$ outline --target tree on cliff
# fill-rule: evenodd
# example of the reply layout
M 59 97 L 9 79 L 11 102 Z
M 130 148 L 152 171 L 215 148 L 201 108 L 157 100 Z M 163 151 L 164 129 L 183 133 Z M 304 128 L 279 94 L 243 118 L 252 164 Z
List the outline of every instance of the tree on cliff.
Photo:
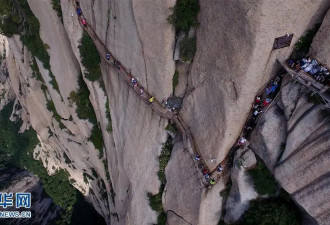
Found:
M 26 7 L 28 7 L 28 5 L 27 1 L 9 0 L 0 0 L 0 33 L 4 35 L 9 37 L 13 35 L 13 34 L 17 34 L 24 30 L 24 28 L 26 25 L 28 18 L 27 14 L 26 13 Z
M 176 4 L 173 8 L 169 8 L 174 12 L 168 18 L 168 22 L 174 26 L 177 30 L 178 31 L 182 31 L 186 33 L 188 33 L 191 27 L 197 26 L 198 24 L 197 15 L 200 9 L 198 0 L 178 0 Z

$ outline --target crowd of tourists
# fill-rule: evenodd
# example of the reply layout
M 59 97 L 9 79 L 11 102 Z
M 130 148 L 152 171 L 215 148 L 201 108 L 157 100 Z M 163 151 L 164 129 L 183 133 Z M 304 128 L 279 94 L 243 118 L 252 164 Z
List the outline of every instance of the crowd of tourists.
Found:
M 242 135 L 239 139 L 237 143 L 232 147 L 236 150 L 241 147 L 247 144 L 253 130 L 257 124 L 257 118 L 270 103 L 272 102 L 279 90 L 280 84 L 284 75 L 285 74 L 279 74 L 272 80 L 266 85 L 265 91 L 257 96 L 256 97 L 253 104 L 252 111 L 251 115 L 247 121 L 243 129 Z M 211 185 L 216 185 L 216 180 L 211 176 L 210 171 L 206 170 L 204 165 L 201 161 L 201 155 L 195 155 L 193 161 L 198 162 L 198 166 L 201 170 L 205 179 Z M 217 172 L 223 172 L 224 168 L 223 163 L 220 163 L 217 168 Z
M 201 161 L 198 165 L 199 169 L 201 169 L 202 172 L 204 177 L 206 180 L 210 185 L 214 185 L 216 184 L 216 180 L 215 179 L 211 177 L 210 173 L 211 172 L 207 170 L 202 162 Z M 201 156 L 200 155 L 196 155 L 194 158 L 195 163 L 196 162 L 199 162 L 201 160 Z M 217 168 L 218 173 L 223 171 L 223 166 L 220 164 Z
M 289 59 L 288 62 L 288 66 L 296 72 L 303 71 L 308 74 L 312 76 L 313 78 L 321 83 L 325 84 L 325 85 L 330 83 L 330 74 L 329 70 L 326 66 L 319 63 L 316 59 L 311 59 L 310 57 L 306 57 L 298 60 Z
M 266 87 L 265 92 L 257 96 L 256 96 L 255 100 L 253 104 L 252 113 L 250 117 L 244 127 L 242 136 L 239 140 L 236 146 L 241 146 L 245 145 L 248 141 L 252 132 L 256 125 L 256 121 L 259 115 L 263 112 L 264 108 L 268 106 L 273 100 L 278 92 L 280 84 L 284 75 L 285 74 L 281 74 L 279 75 L 278 75 L 272 80 L 268 83 Z

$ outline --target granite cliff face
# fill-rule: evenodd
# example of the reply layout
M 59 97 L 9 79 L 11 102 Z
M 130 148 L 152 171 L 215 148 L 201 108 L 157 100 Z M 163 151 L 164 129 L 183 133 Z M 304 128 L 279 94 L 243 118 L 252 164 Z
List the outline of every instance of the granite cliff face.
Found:
M 42 63 L 23 46 L 18 36 L 7 38 L 10 48 L 7 52 L 8 77 L 0 74 L 1 82 L 0 90 L 6 90 L 1 106 L 14 98 L 23 107 L 18 111 L 13 111 L 23 119 L 22 132 L 30 126 L 37 131 L 42 148 L 35 151 L 35 157 L 41 160 L 51 175 L 60 167 L 68 171 L 75 187 L 82 192 L 109 224 L 145 224 L 156 223 L 157 215 L 149 206 L 147 193 L 158 194 L 160 183 L 157 174 L 159 167 L 158 156 L 168 135 L 164 128 L 169 123 L 144 104 L 119 76 L 117 72 L 102 59 L 100 63 L 105 90 L 99 81 L 92 82 L 84 78 L 90 94 L 89 99 L 93 107 L 103 137 L 104 147 L 102 157 L 89 138 L 93 127 L 90 122 L 79 118 L 76 112 L 76 104 L 70 101 L 70 93 L 79 89 L 78 78 L 86 69 L 81 61 L 81 56 L 78 48 L 83 30 L 76 16 L 72 1 L 61 1 L 63 24 L 48 0 L 28 0 L 29 6 L 40 23 L 40 37 L 47 46 L 51 70 L 58 84 L 59 90 L 55 90 L 49 82 L 52 78 L 48 70 L 44 69 Z M 283 60 L 291 54 L 294 44 L 287 48 L 272 51 L 274 38 L 290 33 L 294 33 L 293 44 L 308 29 L 321 21 L 330 4 L 328 0 L 304 1 L 259 1 L 255 2 L 237 1 L 200 1 L 199 26 L 197 30 L 197 53 L 190 66 L 180 65 L 179 71 L 187 71 L 187 77 L 180 77 L 179 86 L 183 87 L 179 94 L 183 99 L 183 108 L 180 112 L 190 129 L 205 161 L 212 170 L 221 162 L 237 139 L 248 114 L 255 95 L 264 85 L 278 68 L 277 59 Z M 329 221 L 327 211 L 330 207 L 322 199 L 322 193 L 327 193 L 327 168 L 329 160 L 325 157 L 329 148 L 327 118 L 319 113 L 321 107 L 308 103 L 302 95 L 299 85 L 287 84 L 277 105 L 265 114 L 265 122 L 261 122 L 260 131 L 255 133 L 252 148 L 274 172 L 279 182 L 308 213 L 324 225 Z M 101 1 L 81 1 L 81 7 L 88 23 L 100 39 L 149 92 L 160 101 L 172 95 L 172 79 L 176 66 L 172 58 L 175 41 L 175 30 L 165 21 L 171 12 L 169 8 L 175 4 L 174 0 L 159 1 L 137 0 Z M 203 189 L 199 173 L 180 139 L 175 139 L 172 155 L 166 169 L 166 185 L 163 195 L 163 204 L 169 224 L 218 224 L 222 207 L 222 197 L 218 194 L 225 187 L 223 179 L 211 189 Z M 329 12 L 312 46 L 316 58 L 329 66 L 329 22 Z M 44 95 L 41 82 L 35 79 L 31 66 L 34 59 L 49 92 Z M 49 100 L 53 102 L 64 128 L 47 108 Z M 281 143 L 287 143 L 280 161 L 276 163 Z M 246 188 L 250 194 L 241 200 L 245 205 L 254 195 L 254 190 Z M 108 132 L 107 101 L 111 116 L 112 132 Z M 234 211 L 229 217 L 237 219 Z M 265 126 L 274 128 L 271 133 Z
M 306 30 L 312 28 L 321 18 L 329 6 L 329 1 L 305 1 L 261 1 L 253 2 L 231 1 L 222 1 L 200 2 L 201 10 L 199 17 L 200 26 L 197 32 L 197 50 L 188 80 L 188 93 L 184 99 L 184 106 L 182 113 L 189 124 L 199 146 L 203 151 L 203 155 L 206 160 L 216 158 L 218 162 L 209 166 L 214 166 L 221 162 L 237 138 L 245 121 L 247 114 L 250 110 L 250 105 L 261 87 L 266 84 L 277 68 L 276 59 L 286 59 L 291 53 L 294 46 L 272 51 L 274 39 L 288 33 L 295 34 L 291 43 L 295 43 Z

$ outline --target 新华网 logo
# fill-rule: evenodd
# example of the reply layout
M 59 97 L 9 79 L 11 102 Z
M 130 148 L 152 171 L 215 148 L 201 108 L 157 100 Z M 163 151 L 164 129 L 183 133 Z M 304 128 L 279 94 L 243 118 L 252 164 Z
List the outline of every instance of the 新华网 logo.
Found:
M 4 193 L 0 192 L 0 207 L 6 209 L 7 207 L 11 207 L 14 206 L 14 201 L 15 203 L 15 207 L 18 208 L 30 208 L 31 206 L 31 193 L 16 193 L 15 196 L 15 202 L 13 197 L 14 197 L 13 193 Z

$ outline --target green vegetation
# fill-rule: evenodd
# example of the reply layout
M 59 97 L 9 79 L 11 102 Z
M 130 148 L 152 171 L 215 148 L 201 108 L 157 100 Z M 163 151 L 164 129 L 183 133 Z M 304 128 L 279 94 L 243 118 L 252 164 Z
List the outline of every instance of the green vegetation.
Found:
M 108 163 L 107 159 L 103 159 L 105 160 L 102 160 L 104 167 L 107 180 L 110 180 L 110 176 L 108 167 Z
M 283 195 L 276 198 L 260 199 L 254 200 L 250 202 L 250 207 L 243 216 L 241 221 L 234 224 L 239 225 L 257 225 L 255 224 L 262 225 L 297 225 L 301 224 L 300 221 L 300 213 L 298 209 L 294 204 L 289 198 L 289 196 Z
M 165 128 L 165 130 L 175 134 L 178 132 L 178 128 L 177 128 L 175 123 L 171 124 L 172 123 L 168 123 L 168 124 Z
M 63 209 L 58 219 L 53 223 L 58 225 L 77 224 L 96 224 L 91 222 L 90 217 L 99 217 L 95 211 L 89 205 L 89 209 L 81 194 L 71 186 L 68 177 L 68 173 L 64 170 L 60 170 L 51 176 L 48 175 L 47 171 L 43 166 L 41 162 L 33 158 L 33 151 L 38 142 L 37 136 L 35 131 L 31 129 L 26 131 L 23 133 L 18 133 L 19 129 L 22 124 L 22 120 L 15 123 L 10 121 L 9 119 L 13 105 L 12 101 L 0 111 L 0 156 L 6 156 L 4 157 L 0 157 L 0 167 L 14 167 L 25 168 L 39 177 L 42 183 L 46 196 L 49 196 L 53 199 L 54 203 L 62 207 Z M 85 210 L 85 214 L 81 215 L 76 213 L 76 211 Z M 85 208 L 81 210 L 77 204 L 83 204 Z M 81 219 L 89 222 L 80 222 Z
M 59 126 L 61 129 L 65 129 L 66 128 L 64 124 L 61 122 L 61 118 L 57 111 L 53 101 L 48 99 L 47 92 L 48 89 L 46 85 L 45 86 L 45 82 L 42 77 L 36 62 L 34 58 L 32 58 L 32 63 L 31 61 L 30 66 L 32 70 L 32 77 L 41 82 L 41 88 L 44 94 L 47 101 L 46 105 L 48 110 L 52 112 L 53 114 L 53 116 L 59 124 Z M 55 78 L 50 82 L 56 81 Z M 56 82 L 55 85 L 58 89 L 58 86 Z
M 284 152 L 286 147 L 286 143 L 281 143 L 280 148 L 280 152 L 277 158 L 277 161 L 275 162 L 279 162 Z
M 97 150 L 99 151 L 99 153 L 98 157 L 101 158 L 103 157 L 103 138 L 101 129 L 98 126 L 98 124 L 94 124 L 93 128 L 91 132 L 91 134 L 88 140 L 92 142 Z
M 173 93 L 175 92 L 175 89 L 178 84 L 179 80 L 179 73 L 176 69 L 172 79 Z
M 159 170 L 157 174 L 161 183 L 160 189 L 158 194 L 154 195 L 150 193 L 147 194 L 147 195 L 149 199 L 149 203 L 151 208 L 158 213 L 157 225 L 165 225 L 166 223 L 167 217 L 165 212 L 164 211 L 162 203 L 162 196 L 165 186 L 166 182 L 165 169 L 170 158 L 173 146 L 172 143 L 172 139 L 169 137 L 168 139 L 163 145 L 162 151 L 159 157 Z
M 87 183 L 88 183 L 88 179 L 93 180 L 95 179 L 90 175 L 88 173 L 84 172 L 83 174 L 84 182 Z
M 77 106 L 76 111 L 77 114 L 80 119 L 84 119 L 88 120 L 93 124 L 93 128 L 91 132 L 91 137 L 90 135 L 89 140 L 93 142 L 95 148 L 99 150 L 99 158 L 103 157 L 103 141 L 102 132 L 99 127 L 97 121 L 95 113 L 90 101 L 89 98 L 90 93 L 81 75 L 78 80 L 79 91 L 75 92 L 73 90 L 70 94 L 69 100 L 75 102 Z
M 161 192 L 155 195 L 148 193 L 148 195 L 147 195 L 149 199 L 149 204 L 152 209 L 158 213 L 157 224 L 158 225 L 166 225 L 166 219 L 167 221 L 166 214 L 164 211 L 162 203 L 162 195 L 163 191 L 161 191 Z
M 63 152 L 63 157 L 65 160 L 66 165 L 67 164 L 71 164 L 72 162 L 69 158 L 65 152 Z
M 97 80 L 101 77 L 100 62 L 101 62 L 99 54 L 93 41 L 85 30 L 84 29 L 81 41 L 81 45 L 79 47 L 80 53 L 82 58 L 82 62 L 86 69 L 85 73 L 84 74 L 87 79 L 93 82 Z
M 180 57 L 183 61 L 187 62 L 191 60 L 194 56 L 196 52 L 197 47 L 196 46 L 196 39 L 195 37 L 191 38 L 185 37 L 180 43 Z
M 320 95 L 321 94 L 315 93 L 311 93 L 307 95 L 307 102 L 317 105 L 324 104 L 322 105 L 326 104 L 326 103 Z
M 110 192 L 110 196 L 113 203 L 115 206 L 115 199 L 116 193 L 114 192 L 113 185 L 111 180 L 109 180 L 110 182 L 110 188 L 111 188 Z
M 108 133 L 112 133 L 112 123 L 109 104 L 108 97 L 105 105 L 106 111 L 106 117 L 108 120 L 108 122 L 107 129 L 106 129 Z
M 55 11 L 56 11 L 59 18 L 60 18 L 63 24 L 63 20 L 62 13 L 60 0 L 52 0 L 51 3 L 52 1 L 52 6 Z
M 159 171 L 157 172 L 160 182 L 161 180 L 161 185 L 165 186 L 166 182 L 165 169 L 167 165 L 170 158 L 173 146 L 172 143 L 172 139 L 169 137 L 168 139 L 163 145 L 162 151 L 158 159 L 159 159 Z
M 49 82 L 56 91 L 60 94 L 60 92 L 58 84 L 55 77 L 51 71 L 49 73 L 50 78 L 51 76 L 51 81 Z M 60 95 L 62 102 L 63 100 L 63 99 L 61 95 Z
M 301 52 L 305 54 L 308 54 L 310 48 L 314 37 L 319 29 L 321 25 L 321 23 L 317 23 L 313 28 L 308 30 L 303 36 L 299 38 L 298 42 L 295 45 L 295 51 Z
M 95 177 L 97 180 L 99 176 L 98 175 L 95 169 L 93 168 L 91 168 L 92 173 L 93 177 Z
M 38 67 L 36 62 L 34 58 L 32 58 L 32 63 L 31 61 L 30 66 L 32 70 L 32 77 L 39 81 L 43 83 L 44 86 L 45 81 L 43 79 Z
M 57 112 L 56 108 L 53 101 L 52 100 L 48 100 L 47 98 L 47 104 L 46 102 L 47 109 L 53 113 L 53 116 L 55 119 L 59 124 L 60 129 L 64 129 L 66 128 L 64 124 L 61 121 L 61 117 Z
M 0 32 L 6 36 L 10 37 L 15 34 L 21 35 L 21 40 L 23 44 L 27 47 L 30 52 L 42 62 L 45 69 L 49 70 L 52 79 L 50 82 L 54 89 L 60 94 L 57 82 L 54 76 L 51 72 L 49 61 L 50 58 L 46 50 L 50 47 L 42 41 L 39 35 L 40 25 L 39 21 L 33 14 L 29 7 L 27 1 L 14 1 L 0 0 Z
M 256 191 L 257 189 L 258 194 L 263 195 L 274 196 L 279 188 L 275 179 L 271 173 L 260 158 L 258 156 L 257 159 L 257 166 L 254 168 L 248 171 L 251 176 L 253 179 L 254 184 Z
M 186 33 L 188 33 L 191 27 L 196 27 L 198 24 L 197 16 L 200 9 L 198 0 L 177 0 L 176 4 L 173 8 L 169 8 L 174 12 L 168 17 L 168 22 L 175 27 L 178 32 L 182 31 Z

